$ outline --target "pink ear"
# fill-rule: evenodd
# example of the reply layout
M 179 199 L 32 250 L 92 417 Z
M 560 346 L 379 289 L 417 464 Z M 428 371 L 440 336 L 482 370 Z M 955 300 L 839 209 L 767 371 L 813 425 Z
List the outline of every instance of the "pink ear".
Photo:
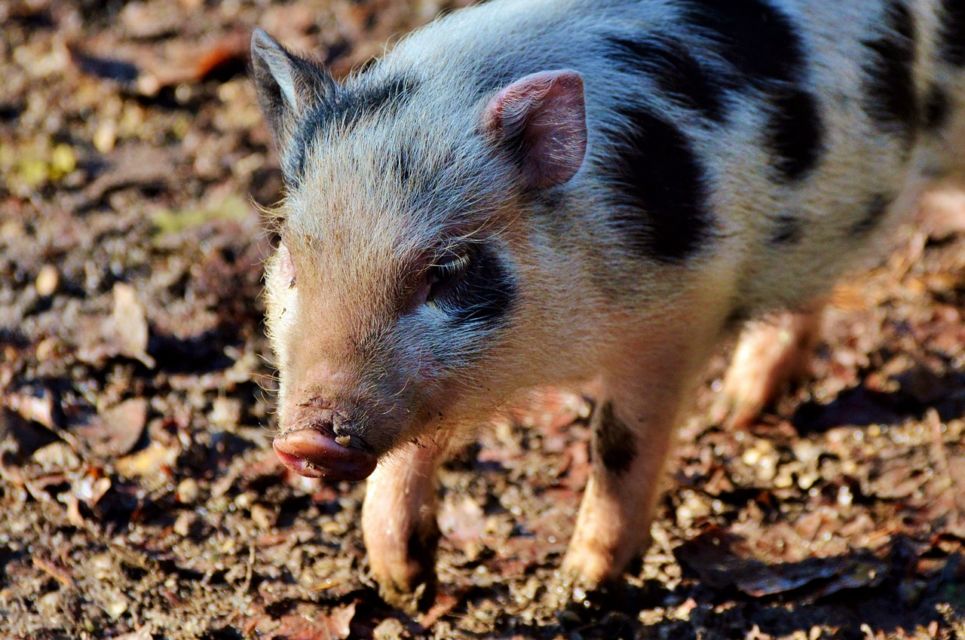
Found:
M 523 77 L 501 90 L 488 104 L 483 115 L 483 128 L 498 140 L 518 148 L 520 166 L 526 185 L 532 188 L 545 188 L 561 184 L 573 177 L 583 162 L 587 141 L 586 119 L 582 77 L 575 70 L 542 71 Z

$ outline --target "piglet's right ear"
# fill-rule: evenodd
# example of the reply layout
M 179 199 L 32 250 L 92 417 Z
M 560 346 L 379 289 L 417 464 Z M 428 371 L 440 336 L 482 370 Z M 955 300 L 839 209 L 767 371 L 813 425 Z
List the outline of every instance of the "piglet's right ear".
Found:
M 329 74 L 316 62 L 292 54 L 262 29 L 255 29 L 252 34 L 251 45 L 252 70 L 259 102 L 278 145 L 283 148 L 286 144 L 294 124 L 310 108 L 323 100 L 335 90 L 336 84 Z
M 583 82 L 579 73 L 572 70 L 538 72 L 524 77 L 504 88 L 490 100 L 483 113 L 482 128 L 501 144 L 511 149 L 517 161 L 525 187 L 539 189 L 559 185 L 571 179 L 579 169 L 584 159 L 587 143 L 587 134 Z

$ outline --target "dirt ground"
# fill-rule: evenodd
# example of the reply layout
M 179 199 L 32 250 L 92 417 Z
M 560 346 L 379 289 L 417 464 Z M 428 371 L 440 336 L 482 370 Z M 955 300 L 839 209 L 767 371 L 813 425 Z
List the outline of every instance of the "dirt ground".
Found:
M 412 618 L 382 603 L 368 576 L 359 530 L 360 486 L 322 484 L 288 475 L 271 454 L 273 374 L 262 327 L 261 264 L 273 240 L 259 224 L 259 208 L 279 201 L 282 181 L 245 72 L 248 31 L 260 24 L 290 46 L 318 52 L 338 75 L 380 52 L 385 41 L 453 5 L 441 0 L 174 1 L 3 0 L 0 11 L 0 636 L 15 638 L 482 638 L 965 638 L 965 207 L 940 201 L 923 222 L 903 230 L 893 257 L 837 291 L 812 382 L 791 393 L 750 430 L 729 431 L 711 423 L 707 407 L 724 359 L 715 362 L 673 459 L 650 550 L 619 589 L 556 612 L 552 577 L 566 544 L 588 469 L 587 431 L 579 404 L 548 401 L 532 412 L 480 432 L 479 442 L 444 467 L 440 594 L 429 612 Z

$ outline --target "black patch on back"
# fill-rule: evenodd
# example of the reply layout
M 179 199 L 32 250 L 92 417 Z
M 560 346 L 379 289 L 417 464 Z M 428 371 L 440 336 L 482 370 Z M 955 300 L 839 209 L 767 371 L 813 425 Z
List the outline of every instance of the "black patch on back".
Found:
M 768 143 L 775 157 L 775 166 L 786 181 L 796 181 L 805 177 L 816 165 L 820 157 L 823 128 L 814 96 L 807 92 L 797 89 L 775 95 L 773 99 L 774 112 L 769 121 L 768 130 Z
M 803 230 L 802 221 L 797 217 L 788 213 L 784 213 L 777 216 L 775 221 L 776 223 L 770 239 L 771 244 L 783 245 L 794 244 L 800 241 L 803 235 Z
M 495 327 L 503 320 L 513 305 L 517 292 L 517 288 L 515 280 L 502 263 L 494 249 L 484 244 L 478 244 L 471 247 L 472 255 L 466 272 L 436 299 L 435 304 L 449 314 L 454 322 L 461 324 L 476 323 Z
M 611 402 L 607 402 L 601 407 L 599 419 L 594 426 L 594 436 L 593 440 L 594 452 L 602 462 L 607 471 L 614 474 L 623 474 L 630 470 L 637 453 L 635 436 L 625 424 L 615 416 Z
M 851 234 L 857 236 L 865 235 L 877 226 L 887 211 L 893 199 L 883 194 L 877 194 L 872 199 L 867 206 L 863 217 L 851 226 Z
M 876 39 L 862 42 L 871 52 L 870 61 L 863 66 L 866 75 L 864 86 L 866 96 L 864 102 L 865 110 L 882 130 L 902 137 L 908 145 L 912 143 L 919 118 L 919 107 L 914 80 L 914 69 L 916 40 L 914 19 L 909 9 L 898 1 L 894 0 L 888 6 L 886 32 Z
M 690 8 L 685 13 L 689 22 L 713 39 L 721 56 L 733 67 L 735 75 L 731 82 L 735 88 L 750 86 L 762 91 L 769 98 L 773 111 L 767 126 L 767 141 L 780 176 L 785 182 L 803 179 L 816 165 L 821 155 L 824 131 L 816 98 L 798 85 L 806 75 L 806 60 L 803 43 L 790 18 L 765 0 L 733 0 L 726 2 L 711 0 L 692 0 Z
M 681 263 L 699 250 L 702 244 L 711 234 L 711 216 L 706 207 L 705 171 L 683 133 L 671 124 L 643 109 L 624 109 L 619 112 L 629 119 L 630 128 L 611 137 L 621 145 L 598 164 L 601 173 L 618 185 L 620 204 L 633 206 L 633 212 L 622 209 L 613 216 L 635 251 L 644 256 L 670 263 Z
M 698 111 L 711 120 L 721 121 L 724 115 L 722 89 L 692 55 L 677 43 L 661 40 L 645 42 L 616 37 L 607 39 L 610 45 L 607 56 L 627 72 L 640 74 L 652 78 L 659 88 L 671 98 L 683 106 Z
M 943 5 L 939 50 L 941 58 L 949 64 L 960 67 L 965 66 L 965 3 L 960 0 L 944 0 Z
M 745 80 L 754 83 L 769 80 L 793 81 L 805 64 L 800 39 L 788 17 L 763 0 L 692 0 L 685 14 L 688 22 L 699 27 L 717 42 L 719 52 Z
M 346 130 L 363 118 L 386 109 L 396 109 L 417 88 L 413 81 L 404 77 L 375 82 L 348 89 L 340 87 L 312 108 L 301 120 L 290 142 L 285 167 L 288 179 L 297 179 L 303 175 L 306 158 L 320 131 L 329 126 L 338 126 Z
M 925 99 L 923 125 L 926 131 L 931 132 L 935 132 L 941 129 L 946 125 L 950 112 L 950 99 L 946 91 L 941 87 L 937 85 L 931 85 Z

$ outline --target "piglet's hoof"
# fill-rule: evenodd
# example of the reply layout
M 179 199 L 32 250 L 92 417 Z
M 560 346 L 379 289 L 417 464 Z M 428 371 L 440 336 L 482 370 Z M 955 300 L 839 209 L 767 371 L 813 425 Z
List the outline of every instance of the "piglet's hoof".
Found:
M 401 590 L 392 585 L 379 585 L 379 596 L 389 605 L 396 608 L 413 617 L 428 610 L 435 600 L 436 586 L 436 581 L 434 577 L 419 584 L 412 590 Z
M 309 427 L 286 432 L 275 438 L 273 444 L 274 449 L 283 464 L 297 473 L 307 477 L 356 481 L 364 479 L 374 471 L 377 463 L 377 456 L 354 445 L 349 437 L 338 438 L 315 428 Z
M 547 595 L 547 603 L 552 609 L 562 610 L 568 607 L 579 606 L 592 607 L 592 596 L 601 589 L 601 585 L 587 580 L 574 571 L 564 568 L 556 571 L 548 586 Z
M 435 600 L 437 581 L 435 570 L 436 551 L 439 537 L 439 530 L 434 520 L 430 520 L 409 535 L 406 545 L 404 555 L 381 555 L 376 548 L 367 541 L 369 547 L 369 564 L 372 575 L 379 587 L 379 593 L 385 602 L 411 615 L 428 610 Z
M 556 572 L 549 584 L 546 596 L 547 606 L 560 612 L 560 623 L 567 627 L 566 619 L 574 620 L 583 618 L 596 612 L 621 608 L 627 598 L 626 583 L 622 580 L 609 580 L 602 582 L 594 582 L 586 580 L 574 572 L 561 569 Z

